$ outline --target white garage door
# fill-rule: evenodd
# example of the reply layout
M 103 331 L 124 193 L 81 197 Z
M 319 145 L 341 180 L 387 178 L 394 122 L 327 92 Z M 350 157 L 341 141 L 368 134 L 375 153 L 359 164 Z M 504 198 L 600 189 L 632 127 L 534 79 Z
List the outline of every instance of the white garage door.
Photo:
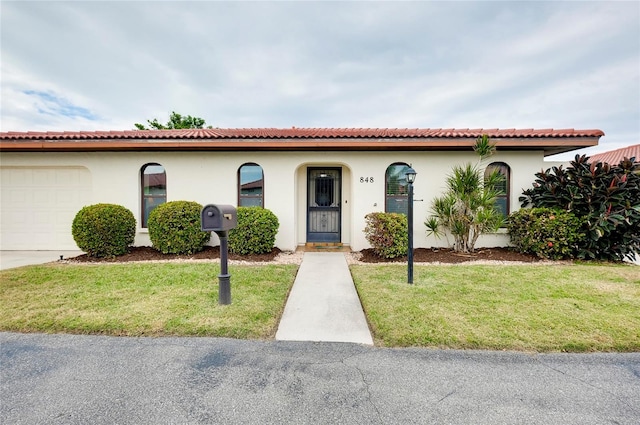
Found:
M 81 167 L 1 167 L 0 175 L 0 250 L 78 250 L 71 234 L 71 225 L 76 214 L 82 207 L 91 204 L 91 175 L 88 169 Z

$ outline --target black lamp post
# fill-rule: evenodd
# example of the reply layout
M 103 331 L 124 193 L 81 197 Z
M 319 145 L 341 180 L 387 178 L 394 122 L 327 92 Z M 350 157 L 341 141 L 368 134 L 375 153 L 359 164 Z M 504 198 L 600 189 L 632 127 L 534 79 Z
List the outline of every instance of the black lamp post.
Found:
M 408 221 L 408 283 L 413 285 L 413 202 L 413 184 L 415 180 L 417 172 L 411 167 L 410 167 L 405 173 L 405 177 L 408 184 L 408 211 L 407 215 Z

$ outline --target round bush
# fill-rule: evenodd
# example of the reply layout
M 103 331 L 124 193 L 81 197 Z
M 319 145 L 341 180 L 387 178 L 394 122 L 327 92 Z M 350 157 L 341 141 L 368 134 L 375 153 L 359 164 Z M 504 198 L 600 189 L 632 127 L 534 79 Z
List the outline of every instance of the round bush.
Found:
M 243 255 L 268 253 L 273 250 L 275 243 L 275 239 L 279 226 L 279 221 L 275 214 L 269 210 L 261 207 L 238 207 L 237 212 L 237 227 L 229 231 L 229 251 L 236 254 Z
M 149 236 L 153 247 L 164 254 L 192 254 L 203 250 L 210 238 L 210 232 L 201 231 L 200 217 L 202 206 L 196 202 L 188 201 L 172 201 L 160 205 L 153 209 L 149 216 L 148 223 Z
M 136 230 L 136 221 L 132 212 L 123 206 L 103 203 L 86 206 L 77 213 L 72 224 L 72 233 L 74 240 L 80 249 L 93 257 L 110 257 L 122 255 L 128 252 L 128 247 L 133 244 Z
M 547 208 L 523 208 L 511 214 L 508 220 L 508 228 L 511 242 L 519 252 L 534 254 L 541 258 L 558 260 L 574 258 L 578 255 L 580 247 L 585 242 L 584 221 L 573 214 L 562 210 Z
M 404 214 L 376 212 L 365 215 L 366 225 L 364 230 L 365 236 L 376 254 L 381 257 L 390 259 L 400 257 L 408 254 L 408 222 L 407 218 Z

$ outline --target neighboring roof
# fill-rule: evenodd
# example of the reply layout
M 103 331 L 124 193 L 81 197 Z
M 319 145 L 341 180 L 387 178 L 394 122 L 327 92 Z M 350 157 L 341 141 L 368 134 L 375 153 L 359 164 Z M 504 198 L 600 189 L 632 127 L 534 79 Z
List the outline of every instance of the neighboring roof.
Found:
M 261 177 L 261 179 L 243 184 L 241 185 L 241 189 L 247 189 L 262 188 L 264 185 L 264 181 Z
M 151 187 L 166 187 L 166 173 L 162 172 L 163 173 L 147 174 L 145 176 L 146 184 Z
M 478 137 L 486 133 L 501 149 L 542 149 L 549 155 L 597 145 L 599 137 L 605 134 L 600 130 L 547 129 L 411 129 L 367 128 L 292 128 L 283 129 L 273 128 L 155 130 L 53 132 L 0 132 L 0 150 L 34 151 L 158 150 L 379 150 L 412 150 L 469 149 Z
M 635 162 L 640 162 L 640 144 L 637 144 L 614 150 L 597 154 L 590 156 L 590 162 L 593 163 L 597 161 L 604 162 L 608 163 L 612 165 L 616 165 L 620 163 L 624 158 L 629 158 L 635 157 Z

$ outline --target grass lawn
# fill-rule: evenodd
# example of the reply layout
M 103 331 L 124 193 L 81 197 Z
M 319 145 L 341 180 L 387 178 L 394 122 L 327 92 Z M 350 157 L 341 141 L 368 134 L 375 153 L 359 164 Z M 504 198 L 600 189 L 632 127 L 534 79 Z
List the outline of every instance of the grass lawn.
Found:
M 24 332 L 54 332 L 120 335 L 192 335 L 243 338 L 270 338 L 275 334 L 288 292 L 293 283 L 298 267 L 294 265 L 277 265 L 230 267 L 232 305 L 218 306 L 218 264 L 190 263 L 155 263 L 149 264 L 72 265 L 48 265 L 24 267 L 0 272 L 0 330 Z
M 406 265 L 352 265 L 351 272 L 377 344 L 387 346 L 412 346 L 543 351 L 640 351 L 640 267 L 621 265 L 526 265 L 508 266 L 462 265 L 415 266 L 413 286 L 406 283 Z M 273 337 L 288 293 L 297 272 L 297 265 L 231 266 L 232 305 L 218 306 L 217 277 L 220 268 L 217 264 L 193 263 L 122 264 L 76 265 L 51 264 L 0 271 L 0 331 L 85 333 L 117 335 L 192 335 L 263 339 Z
M 414 285 L 406 284 L 406 265 L 355 265 L 350 268 L 377 345 L 389 346 L 411 346 L 538 351 L 640 351 L 640 267 L 625 265 L 598 265 L 576 264 L 547 266 L 533 265 L 490 266 L 484 265 L 418 266 L 414 268 Z

